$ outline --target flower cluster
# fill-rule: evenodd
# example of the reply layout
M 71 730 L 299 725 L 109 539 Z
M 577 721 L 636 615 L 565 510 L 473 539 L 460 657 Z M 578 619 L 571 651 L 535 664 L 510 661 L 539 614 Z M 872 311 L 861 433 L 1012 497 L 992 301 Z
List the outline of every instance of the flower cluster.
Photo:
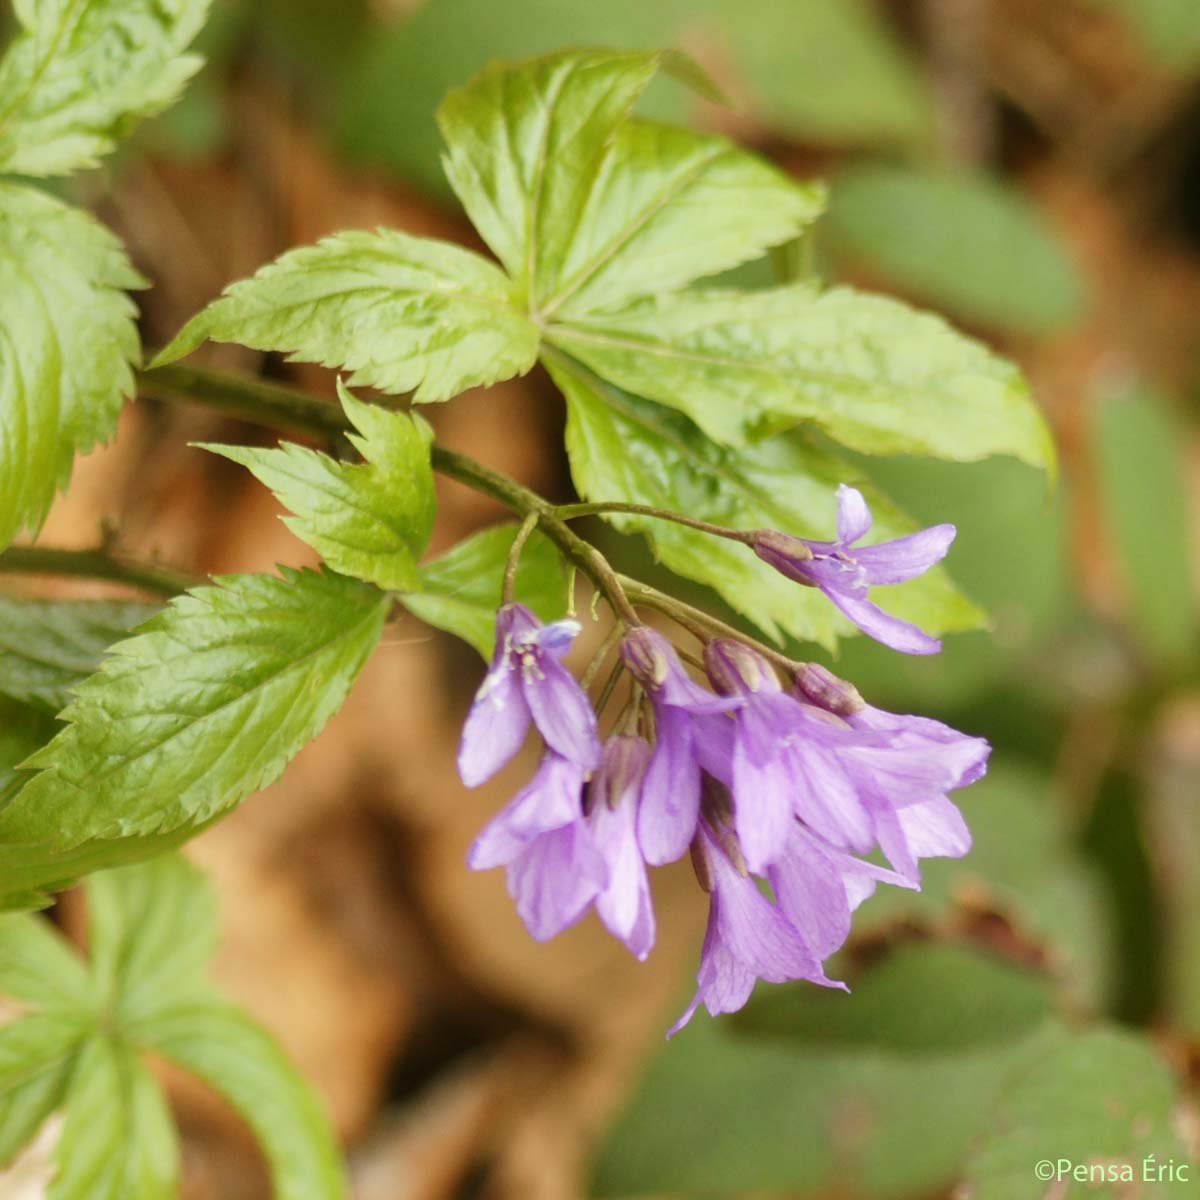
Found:
M 643 624 L 625 629 L 619 663 L 631 681 L 628 700 L 604 742 L 588 694 L 561 662 L 579 628 L 573 620 L 544 624 L 518 603 L 499 610 L 495 656 L 466 723 L 459 760 L 460 774 L 471 786 L 486 780 L 515 755 L 533 724 L 546 744 L 543 760 L 531 782 L 488 824 L 469 852 L 472 868 L 506 867 L 509 891 L 532 936 L 546 940 L 579 920 L 591 908 L 639 960 L 652 949 L 656 928 L 646 867 L 674 862 L 688 852 L 711 903 L 695 998 L 673 1029 L 683 1026 L 702 1002 L 713 1015 L 742 1007 L 757 981 L 808 980 L 824 986 L 844 986 L 827 978 L 822 963 L 847 939 L 853 911 L 881 882 L 917 889 L 920 858 L 966 854 L 971 836 L 947 793 L 976 781 L 985 771 L 990 746 L 934 720 L 885 712 L 866 704 L 852 686 L 816 664 L 796 664 L 732 636 L 704 638 L 703 657 L 690 672 L 666 636 Z M 806 542 L 761 530 L 752 543 L 760 556 L 786 573 L 822 588 L 852 619 L 887 643 L 917 654 L 938 647 L 927 635 L 884 614 L 865 598 L 868 584 L 912 578 L 944 556 L 955 531 L 949 525 L 856 551 L 850 546 L 869 529 L 870 516 L 859 492 L 841 488 L 838 542 Z M 889 867 L 867 859 L 876 850 Z

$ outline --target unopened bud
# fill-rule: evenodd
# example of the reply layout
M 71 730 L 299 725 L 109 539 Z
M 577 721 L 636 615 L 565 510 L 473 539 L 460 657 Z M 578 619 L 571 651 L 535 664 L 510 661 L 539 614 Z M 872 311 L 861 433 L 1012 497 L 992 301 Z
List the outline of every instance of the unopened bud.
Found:
M 815 582 L 805 570 L 805 565 L 813 559 L 813 552 L 805 541 L 777 530 L 757 530 L 750 544 L 757 556 L 769 565 L 790 579 L 805 585 L 815 586 Z
M 626 666 L 634 677 L 649 690 L 660 687 L 668 677 L 670 666 L 670 645 L 662 635 L 646 626 L 637 626 L 629 631 L 622 644 L 621 656 Z
M 706 645 L 704 655 L 705 669 L 715 689 L 725 695 L 741 695 L 766 691 L 780 692 L 781 686 L 768 660 L 744 643 L 731 639 L 715 639 Z
M 596 802 L 603 802 L 611 809 L 615 809 L 624 797 L 632 793 L 634 802 L 651 754 L 651 748 L 645 740 L 635 735 L 619 735 L 609 739 L 605 744 L 600 768 L 592 784 L 592 789 L 596 794 Z
M 809 663 L 799 666 L 794 675 L 797 692 L 807 701 L 841 717 L 848 717 L 862 711 L 867 705 L 854 685 L 836 676 L 819 664 Z

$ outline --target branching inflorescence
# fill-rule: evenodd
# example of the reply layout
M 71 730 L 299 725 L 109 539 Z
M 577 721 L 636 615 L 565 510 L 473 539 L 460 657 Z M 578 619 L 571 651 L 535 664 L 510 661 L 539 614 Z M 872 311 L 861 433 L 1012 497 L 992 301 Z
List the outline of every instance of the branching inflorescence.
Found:
M 646 867 L 673 862 L 690 851 L 699 883 L 712 897 L 696 998 L 674 1028 L 685 1024 L 701 1001 L 713 1015 L 741 1008 L 756 982 L 802 979 L 833 987 L 821 964 L 849 934 L 852 910 L 881 883 L 919 888 L 921 857 L 965 855 L 971 844 L 966 824 L 946 793 L 974 782 L 985 772 L 989 744 L 926 718 L 891 714 L 867 705 L 854 687 L 817 664 L 790 661 L 748 638 L 719 635 L 664 596 L 657 605 L 702 643 L 701 683 L 691 676 L 668 636 L 617 611 L 617 667 L 594 704 L 561 661 L 581 627 L 571 619 L 544 624 L 519 602 L 500 608 L 494 656 L 463 731 L 458 770 L 469 787 L 483 783 L 514 757 L 533 724 L 544 742 L 542 763 L 531 781 L 485 829 L 470 852 L 472 868 L 506 867 L 509 890 L 531 935 L 546 940 L 578 921 L 593 905 L 604 924 L 640 959 L 649 955 L 656 932 Z M 814 542 L 771 531 L 709 531 L 742 540 L 791 578 L 820 587 L 879 640 L 914 654 L 936 651 L 940 645 L 917 628 L 886 615 L 866 598 L 867 583 L 913 579 L 944 556 L 956 531 L 946 524 L 859 551 L 849 548 L 870 528 L 870 513 L 860 492 L 845 485 L 839 490 L 838 541 Z M 891 865 L 889 870 L 863 857 L 878 849 Z M 595 665 L 616 648 L 612 637 L 603 644 Z M 628 677 L 626 690 L 612 687 L 618 674 Z

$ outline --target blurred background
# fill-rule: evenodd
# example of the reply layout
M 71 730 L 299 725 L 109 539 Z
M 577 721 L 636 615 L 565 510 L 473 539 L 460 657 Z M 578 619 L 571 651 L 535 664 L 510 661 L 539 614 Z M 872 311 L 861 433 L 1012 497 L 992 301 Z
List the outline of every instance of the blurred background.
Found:
M 140 297 L 146 345 L 160 345 L 221 288 L 288 248 L 341 228 L 383 225 L 468 242 L 474 238 L 442 178 L 433 112 L 443 93 L 494 57 L 520 57 L 569 45 L 681 46 L 703 62 L 736 102 L 721 109 L 657 83 L 644 111 L 728 133 L 800 175 L 832 179 L 832 207 L 817 236 L 817 269 L 937 309 L 1022 364 L 1057 432 L 1063 461 L 1058 488 L 1010 459 L 964 467 L 901 458 L 868 466 L 916 518 L 960 526 L 948 569 L 993 616 L 993 632 L 950 637 L 939 659 L 904 659 L 857 639 L 836 664 L 878 706 L 933 715 L 994 741 L 992 772 L 961 798 L 978 845 L 965 861 L 930 863 L 925 893 L 878 896 L 863 907 L 839 968 L 854 996 L 764 985 L 737 1020 L 700 1019 L 668 1045 L 662 1033 L 691 991 L 706 907 L 685 863 L 656 876 L 660 944 L 648 964 L 635 964 L 592 918 L 546 947 L 532 943 L 506 900 L 501 873 L 470 874 L 463 859 L 472 836 L 530 768 L 527 758 L 477 793 L 461 788 L 451 766 L 460 723 L 482 668 L 470 649 L 406 619 L 391 630 L 344 710 L 281 782 L 192 844 L 223 896 L 219 980 L 279 1036 L 320 1089 L 348 1146 L 359 1200 L 545 1200 L 656 1195 L 1012 1199 L 1049 1194 L 1031 1175 L 1037 1158 L 1133 1153 L 1111 1116 L 1113 1099 L 1138 1096 L 1155 1128 L 1134 1134 L 1200 1164 L 1189 1085 L 1200 1070 L 1200 649 L 1197 641 L 1200 335 L 1200 2 L 1177 0 L 219 0 L 201 45 L 210 62 L 175 110 L 142 129 L 113 165 L 73 183 L 72 192 L 118 231 L 154 288 Z M 41 538 L 45 544 L 94 546 L 103 525 L 125 548 L 209 573 L 309 562 L 311 553 L 282 527 L 273 498 L 238 467 L 187 447 L 189 442 L 266 439 L 261 430 L 147 399 L 127 409 L 117 443 L 83 461 Z M 429 411 L 440 438 L 561 499 L 571 493 L 561 446 L 562 406 L 538 373 Z M 180 1078 L 174 1085 L 193 1200 L 256 1200 L 269 1194 L 251 1140 L 213 1098 Z M 332 395 L 331 375 L 223 346 L 209 360 Z M 445 485 L 435 551 L 499 515 L 477 496 Z M 1064 1022 L 1094 1050 L 1049 1068 L 1049 1031 Z M 654 574 L 643 548 L 605 543 L 626 566 Z M 747 286 L 770 282 L 770 264 L 742 272 Z

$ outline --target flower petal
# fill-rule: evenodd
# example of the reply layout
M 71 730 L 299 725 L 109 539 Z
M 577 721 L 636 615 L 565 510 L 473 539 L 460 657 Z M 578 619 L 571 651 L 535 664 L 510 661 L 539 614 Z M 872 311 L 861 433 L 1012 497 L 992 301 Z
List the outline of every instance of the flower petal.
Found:
M 872 525 L 872 517 L 864 496 L 859 490 L 843 483 L 837 490 L 837 522 L 838 540 L 844 545 L 849 545 L 861 538 L 869 531 Z
M 607 869 L 588 829 L 582 820 L 536 837 L 508 867 L 507 877 L 509 892 L 526 927 L 536 941 L 548 940 L 579 920 L 601 888 L 607 884 Z
M 534 777 L 481 832 L 468 854 L 468 864 L 472 869 L 481 870 L 508 864 L 520 854 L 536 836 L 580 820 L 582 813 L 583 768 L 552 753 L 547 753 Z
M 700 796 L 700 769 L 697 761 L 689 715 L 682 710 L 668 705 L 656 706 L 657 741 L 642 786 L 642 795 L 637 827 L 639 844 L 646 862 L 661 865 L 683 857 L 694 835 L 698 819 Z
M 547 654 L 531 654 L 523 659 L 519 668 L 523 693 L 534 721 L 547 745 L 564 757 L 576 762 L 589 771 L 599 766 L 600 754 L 596 717 L 590 701 L 578 682 L 566 667 Z
M 823 587 L 822 591 L 860 630 L 881 643 L 901 652 L 916 655 L 927 655 L 941 652 L 941 642 L 911 624 L 885 612 L 869 600 L 859 598 L 832 588 Z
M 624 802 L 613 809 L 604 803 L 596 804 L 589 818 L 594 839 L 607 864 L 609 883 L 596 899 L 597 913 L 610 932 L 624 943 L 639 960 L 644 960 L 652 949 L 655 936 L 655 923 L 646 869 L 636 838 L 636 808 L 632 802 Z
M 517 672 L 505 658 L 490 670 L 476 696 L 464 726 L 458 757 L 459 775 L 467 786 L 474 787 L 484 782 L 510 761 L 520 748 L 528 732 L 531 716 L 520 686 Z
M 792 811 L 796 789 L 796 782 L 789 756 L 783 750 L 788 731 L 786 716 L 770 700 L 788 701 L 797 710 L 799 705 L 782 694 L 753 696 L 739 716 L 733 759 L 734 820 L 739 842 L 748 867 L 753 873 L 762 874 L 770 863 L 783 852 L 793 820 Z
M 956 527 L 951 524 L 942 524 L 896 539 L 855 549 L 854 556 L 865 570 L 867 582 L 873 585 L 887 585 L 905 582 L 921 575 L 945 557 L 956 535 Z

